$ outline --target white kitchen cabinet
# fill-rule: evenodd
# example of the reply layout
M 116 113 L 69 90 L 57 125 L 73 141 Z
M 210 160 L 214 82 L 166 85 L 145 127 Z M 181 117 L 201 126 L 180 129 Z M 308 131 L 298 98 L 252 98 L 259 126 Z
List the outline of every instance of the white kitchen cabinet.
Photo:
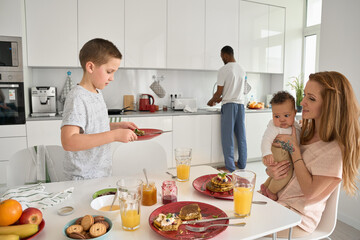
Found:
M 0 0 L 0 35 L 3 36 L 9 36 L 22 37 L 22 20 L 21 15 L 22 11 L 21 6 L 21 1 L 19 0 Z
M 125 4 L 126 8 L 125 15 L 125 67 L 146 68 L 166 68 L 166 37 L 167 15 L 167 0 L 126 0 Z
M 267 72 L 267 59 L 268 37 L 268 14 L 269 9 L 268 5 L 257 3 L 252 2 L 240 1 L 239 47 L 239 63 L 244 67 L 247 72 Z
M 268 34 L 269 39 L 268 58 L 268 67 L 267 71 L 271 73 L 283 73 L 284 52 L 285 22 L 285 8 L 273 6 L 269 6 L 269 30 Z
M 189 147 L 192 148 L 192 156 L 191 165 L 207 164 L 211 162 L 211 115 L 196 115 L 192 116 L 173 116 L 173 150 L 177 148 Z M 175 158 L 173 161 L 173 165 L 176 166 Z
M 123 59 L 120 66 L 124 66 L 124 62 L 127 55 L 124 55 L 124 17 L 125 9 L 124 0 L 103 0 L 100 2 L 97 0 L 78 0 L 78 52 L 86 42 L 94 38 L 102 38 L 110 41 L 114 43 L 123 55 Z
M 261 159 L 261 145 L 262 137 L 265 131 L 269 121 L 272 119 L 272 113 L 270 112 L 265 112 L 261 113 L 249 113 L 245 115 L 246 121 L 246 135 L 248 154 L 248 160 L 255 159 Z
M 28 66 L 69 67 L 78 66 L 77 25 L 77 0 L 26 0 L 25 2 L 26 12 L 27 42 L 28 54 Z M 99 31 L 97 29 L 93 31 Z
M 168 0 L 168 4 L 167 45 L 167 68 L 174 69 L 204 69 L 205 43 L 205 0 Z
M 222 149 L 221 134 L 221 115 L 215 114 L 217 115 L 211 115 L 211 163 L 214 164 L 220 163 L 224 164 L 224 158 Z
M 205 69 L 213 70 L 217 70 L 224 65 L 220 56 L 220 52 L 222 48 L 227 45 L 231 46 L 234 50 L 234 56 L 238 56 L 239 16 L 239 0 L 206 0 L 206 11 L 205 34 Z
M 57 145 L 61 146 L 61 131 L 60 127 L 61 127 L 62 120 L 50 120 L 48 121 L 27 121 L 26 125 L 28 142 L 28 147 L 31 147 L 41 145 Z

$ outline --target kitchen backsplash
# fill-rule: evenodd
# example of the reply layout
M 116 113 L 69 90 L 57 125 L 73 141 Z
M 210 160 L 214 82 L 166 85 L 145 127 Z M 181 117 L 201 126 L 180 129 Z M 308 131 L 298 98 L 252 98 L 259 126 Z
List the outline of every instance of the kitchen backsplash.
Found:
M 170 105 L 170 94 L 181 94 L 181 98 L 196 98 L 198 107 L 204 107 L 212 95 L 217 76 L 217 71 L 175 70 L 150 70 L 128 69 L 119 69 L 115 74 L 114 81 L 104 88 L 103 93 L 108 108 L 123 108 L 123 95 L 134 95 L 137 102 L 140 94 L 145 93 L 153 95 L 155 99 L 155 104 L 161 107 L 164 105 Z M 32 68 L 32 82 L 31 86 L 55 86 L 59 97 L 61 93 L 66 79 L 66 71 L 71 71 L 72 80 L 75 84 L 80 82 L 82 77 L 82 68 Z M 255 100 L 265 102 L 266 95 L 277 91 L 283 89 L 283 75 L 279 74 L 268 74 L 248 73 L 248 81 L 252 88 L 251 92 L 247 95 L 249 99 L 252 94 Z M 149 88 L 153 81 L 152 75 L 160 76 L 164 76 L 164 80 L 159 82 L 166 92 L 165 98 L 160 98 Z M 63 106 L 58 102 L 58 110 L 62 110 Z

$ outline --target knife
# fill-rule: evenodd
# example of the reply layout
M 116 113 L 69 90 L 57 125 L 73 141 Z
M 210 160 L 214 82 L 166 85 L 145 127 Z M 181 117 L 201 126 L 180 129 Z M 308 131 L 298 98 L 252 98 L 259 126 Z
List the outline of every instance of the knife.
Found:
M 145 135 L 143 136 L 149 135 L 160 134 L 170 132 L 172 132 L 172 130 L 167 130 L 169 131 L 158 131 L 150 133 L 145 133 Z
M 195 220 L 187 221 L 183 221 L 182 224 L 192 224 L 208 222 L 223 220 L 234 219 L 241 219 L 244 217 L 233 216 L 231 217 L 227 217 L 215 218 L 205 219 Z

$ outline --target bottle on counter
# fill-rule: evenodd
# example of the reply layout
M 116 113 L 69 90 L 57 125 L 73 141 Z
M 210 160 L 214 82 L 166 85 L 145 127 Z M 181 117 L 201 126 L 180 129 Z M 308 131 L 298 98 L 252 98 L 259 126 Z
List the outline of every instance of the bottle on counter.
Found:
M 177 202 L 177 191 L 178 193 L 177 187 L 175 181 L 164 181 L 162 185 L 162 203 L 165 204 L 171 203 L 173 202 Z

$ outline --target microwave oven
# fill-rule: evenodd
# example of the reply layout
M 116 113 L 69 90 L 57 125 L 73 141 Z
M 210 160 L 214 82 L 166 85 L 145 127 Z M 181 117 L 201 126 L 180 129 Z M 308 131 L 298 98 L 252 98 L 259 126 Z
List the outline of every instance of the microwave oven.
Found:
M 0 82 L 23 82 L 23 74 L 22 53 L 22 41 L 20 37 L 0 36 Z

